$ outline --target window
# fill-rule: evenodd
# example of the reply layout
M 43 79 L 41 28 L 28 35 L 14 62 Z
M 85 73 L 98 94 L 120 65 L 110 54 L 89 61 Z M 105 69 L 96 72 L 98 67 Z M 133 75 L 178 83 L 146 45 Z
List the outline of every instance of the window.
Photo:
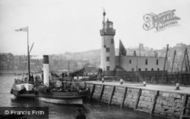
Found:
M 158 71 L 161 69 L 157 68 L 157 72 Z
M 145 71 L 148 71 L 147 67 L 146 69 L 145 67 Z
M 129 64 L 133 63 L 131 62 L 133 61 L 129 60 Z
M 112 28 L 114 26 L 111 24 L 109 24 L 109 28 Z
M 110 69 L 110 66 L 107 66 L 107 71 L 111 70 Z
M 114 39 L 111 39 L 111 44 L 115 43 L 114 42 Z
M 151 71 L 154 71 L 153 67 L 152 69 L 151 67 Z
M 156 63 L 156 65 L 159 65 L 159 60 L 157 58 Z
M 110 61 L 110 57 L 106 57 L 106 61 Z
M 110 52 L 110 48 L 106 48 L 106 52 Z
M 139 68 L 139 71 L 141 71 L 141 68 Z
M 148 59 L 145 60 L 145 65 L 148 65 Z
M 132 68 L 132 71 L 134 71 L 134 68 Z

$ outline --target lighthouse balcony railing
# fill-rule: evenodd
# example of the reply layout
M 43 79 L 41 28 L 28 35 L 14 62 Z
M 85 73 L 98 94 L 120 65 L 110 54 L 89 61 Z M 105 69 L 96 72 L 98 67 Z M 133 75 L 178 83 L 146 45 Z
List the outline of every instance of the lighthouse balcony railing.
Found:
M 108 29 L 104 29 L 100 30 L 100 34 L 103 35 L 115 35 L 115 30 L 110 28 Z

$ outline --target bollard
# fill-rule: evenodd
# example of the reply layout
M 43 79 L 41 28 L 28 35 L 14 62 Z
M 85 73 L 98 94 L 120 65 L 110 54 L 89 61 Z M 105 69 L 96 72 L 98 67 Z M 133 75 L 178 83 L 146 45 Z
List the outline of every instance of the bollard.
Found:
M 146 82 L 144 80 L 143 82 L 143 86 L 146 86 Z
M 104 83 L 104 78 L 102 78 L 102 83 Z
M 180 90 L 179 83 L 176 83 L 176 89 L 174 90 Z
M 120 83 L 122 86 L 123 82 L 123 79 L 120 79 Z

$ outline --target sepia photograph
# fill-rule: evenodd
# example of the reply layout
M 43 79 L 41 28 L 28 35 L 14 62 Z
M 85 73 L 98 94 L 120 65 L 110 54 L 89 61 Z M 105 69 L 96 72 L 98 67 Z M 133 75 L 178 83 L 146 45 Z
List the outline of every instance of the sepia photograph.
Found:
M 83 0 L 0 0 L 0 119 L 190 119 L 190 19 L 190 0 Z

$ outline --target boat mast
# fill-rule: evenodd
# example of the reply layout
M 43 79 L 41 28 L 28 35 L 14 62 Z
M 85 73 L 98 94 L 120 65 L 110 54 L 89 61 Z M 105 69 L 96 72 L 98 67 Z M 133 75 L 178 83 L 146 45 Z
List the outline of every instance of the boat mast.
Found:
M 172 63 L 171 74 L 173 71 L 174 63 L 175 61 L 176 51 L 175 49 L 174 54 Z
M 68 78 L 70 75 L 70 61 L 68 59 Z
M 169 48 L 169 44 L 167 44 L 166 52 L 164 64 L 162 74 L 162 84 L 164 80 L 163 77 L 164 79 L 164 73 L 166 69 L 166 65 L 168 54 Z
M 28 26 L 26 27 L 25 27 L 18 29 L 14 30 L 16 31 L 20 31 L 27 32 L 27 55 L 28 59 L 27 57 L 28 61 L 28 81 L 29 83 L 30 73 L 30 57 L 29 44 L 29 27 Z
M 184 52 L 184 55 L 181 68 L 181 74 L 185 65 L 185 72 L 189 72 L 190 70 L 190 66 L 189 59 L 187 46 Z
M 29 44 L 29 29 L 28 27 L 27 34 L 27 49 L 28 63 L 28 81 L 29 83 L 30 75 L 30 57 Z

